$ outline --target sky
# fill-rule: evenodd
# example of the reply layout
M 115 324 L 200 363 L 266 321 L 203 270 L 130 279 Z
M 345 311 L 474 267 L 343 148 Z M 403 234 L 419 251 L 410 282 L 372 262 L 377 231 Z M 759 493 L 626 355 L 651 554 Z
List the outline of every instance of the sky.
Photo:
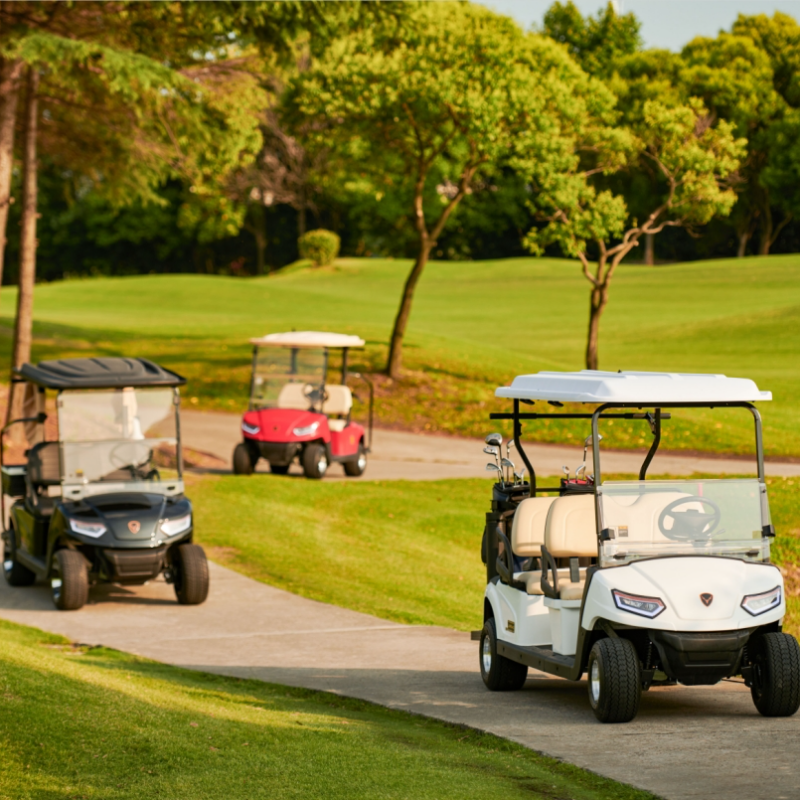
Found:
M 700 35 L 713 37 L 722 29 L 728 29 L 739 14 L 751 15 L 762 14 L 772 15 L 776 11 L 780 11 L 800 20 L 800 0 L 617 0 L 617 6 L 622 13 L 633 12 L 642 23 L 641 33 L 646 47 L 655 47 L 678 51 L 688 42 Z M 515 19 L 527 30 L 534 24 L 540 25 L 545 11 L 552 4 L 552 0 L 483 0 L 483 4 Z M 593 14 L 606 5 L 606 0 L 573 0 L 584 15 Z

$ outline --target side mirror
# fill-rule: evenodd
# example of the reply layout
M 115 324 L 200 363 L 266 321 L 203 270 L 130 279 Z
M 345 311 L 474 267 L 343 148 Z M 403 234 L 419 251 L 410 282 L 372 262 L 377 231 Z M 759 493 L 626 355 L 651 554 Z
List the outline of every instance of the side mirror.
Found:
M 501 434 L 497 433 L 493 433 L 486 436 L 485 441 L 487 445 L 498 447 L 502 446 L 503 440 Z

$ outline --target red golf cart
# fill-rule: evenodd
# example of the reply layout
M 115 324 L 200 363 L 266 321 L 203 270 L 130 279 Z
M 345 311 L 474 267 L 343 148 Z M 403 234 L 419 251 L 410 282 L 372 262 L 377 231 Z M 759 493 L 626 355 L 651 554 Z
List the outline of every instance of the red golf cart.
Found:
M 260 457 L 267 460 L 273 473 L 286 475 L 294 459 L 298 460 L 307 478 L 322 479 L 331 463 L 342 463 L 346 475 L 357 477 L 364 473 L 371 444 L 374 393 L 372 383 L 359 373 L 348 373 L 348 351 L 352 348 L 362 348 L 365 342 L 357 336 L 313 331 L 274 333 L 249 340 L 254 345 L 249 408 L 242 420 L 243 442 L 237 445 L 233 454 L 233 470 L 235 474 L 252 474 Z M 364 427 L 351 419 L 354 395 L 347 384 L 348 376 L 362 379 L 369 387 L 369 419 L 368 436 Z M 329 366 L 334 366 L 337 361 L 341 369 L 341 383 L 328 383 Z

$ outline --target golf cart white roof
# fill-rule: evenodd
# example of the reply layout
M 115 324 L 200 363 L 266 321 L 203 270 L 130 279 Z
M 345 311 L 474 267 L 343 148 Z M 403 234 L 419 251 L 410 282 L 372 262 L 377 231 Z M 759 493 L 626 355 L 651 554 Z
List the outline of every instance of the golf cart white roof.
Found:
M 298 348 L 352 348 L 363 347 L 365 344 L 364 340 L 357 336 L 326 332 L 310 331 L 293 331 L 281 333 L 273 333 L 260 338 L 250 338 L 250 343 L 259 346 L 268 346 Z
M 509 387 L 499 387 L 494 395 L 504 398 L 585 403 L 640 403 L 647 404 L 670 403 L 709 403 L 765 401 L 773 399 L 771 392 L 761 392 L 752 380 L 711 374 L 632 372 L 609 372 L 585 370 L 578 372 L 555 372 L 545 371 L 534 374 L 517 376 Z

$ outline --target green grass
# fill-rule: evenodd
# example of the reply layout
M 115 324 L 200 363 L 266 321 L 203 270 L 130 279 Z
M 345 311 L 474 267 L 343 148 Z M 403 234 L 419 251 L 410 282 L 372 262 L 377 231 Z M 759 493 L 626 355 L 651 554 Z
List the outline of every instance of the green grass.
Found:
M 78 280 L 36 286 L 34 358 L 94 353 L 146 355 L 186 374 L 192 380 L 186 392 L 190 405 L 239 411 L 245 406 L 249 366 L 249 337 L 279 330 L 311 328 L 357 332 L 369 341 L 366 353 L 356 357 L 356 367 L 376 371 L 384 363 L 389 333 L 409 263 L 401 260 L 343 259 L 330 269 L 297 269 L 288 274 L 255 279 L 184 275 Z M 493 398 L 493 389 L 518 374 L 543 369 L 570 370 L 581 368 L 587 318 L 588 285 L 574 262 L 552 259 L 520 259 L 499 261 L 430 263 L 420 283 L 406 341 L 407 375 L 398 385 L 379 380 L 378 420 L 383 424 L 474 435 L 487 432 L 489 411 L 502 407 Z M 800 342 L 800 255 L 702 262 L 665 267 L 621 266 L 601 328 L 601 368 L 716 372 L 751 377 L 775 394 L 775 402 L 763 405 L 767 454 L 800 456 L 800 371 L 796 368 Z M 752 449 L 750 424 L 727 425 L 734 414 L 685 411 L 665 427 L 664 448 L 740 452 Z M 620 447 L 641 447 L 650 441 L 642 426 L 616 423 L 607 444 Z M 551 424 L 538 431 L 541 439 L 575 441 L 585 435 L 580 424 Z M 0 309 L 8 334 L 15 293 L 4 289 Z
M 0 799 L 5 800 L 37 800 L 151 798 L 190 800 L 229 798 L 281 800 L 285 798 L 436 800 L 533 798 L 589 800 L 645 800 L 654 796 L 543 756 L 496 737 L 329 694 L 181 670 L 108 649 L 73 646 L 63 638 L 0 621 L 0 748 Z
M 485 572 L 479 556 L 485 514 L 490 501 L 490 481 L 481 479 L 426 482 L 314 482 L 259 474 L 248 477 L 194 477 L 187 493 L 194 499 L 198 540 L 207 547 L 212 558 L 251 577 L 304 596 L 399 622 L 441 625 L 468 631 L 481 628 Z M 772 557 L 786 569 L 789 598 L 788 628 L 797 633 L 800 628 L 800 559 L 800 479 L 769 478 L 771 513 L 778 533 Z

